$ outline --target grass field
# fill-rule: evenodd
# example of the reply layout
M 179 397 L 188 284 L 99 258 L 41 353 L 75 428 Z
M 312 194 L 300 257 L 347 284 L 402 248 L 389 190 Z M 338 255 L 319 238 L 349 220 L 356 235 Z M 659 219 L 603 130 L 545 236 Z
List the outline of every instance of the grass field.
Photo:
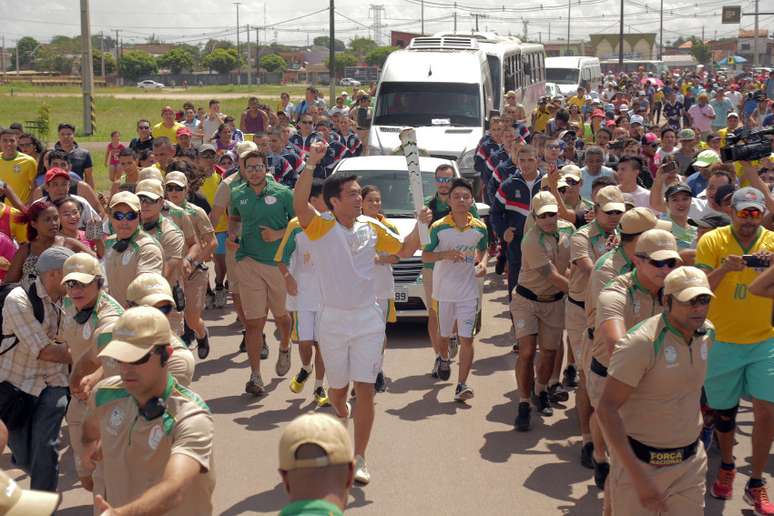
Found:
M 286 91 L 293 96 L 302 97 L 307 85 L 301 84 L 279 85 L 263 85 L 257 86 L 233 85 L 197 86 L 186 89 L 180 88 L 166 88 L 162 90 L 142 90 L 133 85 L 118 87 L 95 87 L 95 94 L 107 93 L 140 94 L 144 91 L 151 93 L 167 92 L 176 93 L 183 93 L 187 91 L 197 94 L 208 93 L 243 93 L 247 96 L 256 93 L 260 96 L 274 96 L 278 97 L 281 92 Z M 0 94 L 15 92 L 34 92 L 43 95 L 47 93 L 81 93 L 81 86 L 40 86 L 22 82 L 18 83 L 0 84 Z M 327 92 L 327 87 L 320 88 Z

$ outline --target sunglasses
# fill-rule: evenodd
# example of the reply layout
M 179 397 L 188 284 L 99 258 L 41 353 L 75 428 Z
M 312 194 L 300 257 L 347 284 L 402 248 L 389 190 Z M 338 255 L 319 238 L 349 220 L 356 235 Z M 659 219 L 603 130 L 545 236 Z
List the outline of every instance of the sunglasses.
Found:
M 758 219 L 762 217 L 764 213 L 760 210 L 754 209 L 746 209 L 742 210 L 737 210 L 736 213 L 737 218 L 746 219 Z
M 557 189 L 559 190 L 558 191 L 563 194 L 564 193 L 568 190 L 568 187 L 561 187 Z
M 156 308 L 165 315 L 169 315 L 172 311 L 174 306 L 170 304 L 166 304 Z
M 569 186 L 575 186 L 579 184 L 581 182 L 572 178 L 566 177 L 565 176 L 564 180 L 568 185 Z
M 617 210 L 609 210 L 611 211 L 607 211 L 603 212 L 607 215 L 612 216 L 619 216 L 623 215 L 623 211 Z
M 553 212 L 548 212 L 550 213 L 545 213 L 538 215 L 536 215 L 536 218 L 543 220 L 553 218 L 557 216 L 557 213 Z
M 451 177 L 436 177 L 435 180 L 438 184 L 439 183 L 443 184 L 451 182 L 453 178 Z
M 693 298 L 685 303 L 693 307 L 702 306 L 706 306 L 710 304 L 711 300 L 711 296 L 706 294 L 702 294 Z
M 150 197 L 144 196 L 138 196 L 140 201 L 142 205 L 155 204 L 159 200 L 157 199 L 151 199 Z
M 150 130 L 150 126 L 138 126 L 138 129 L 143 130 Z
M 136 220 L 138 217 L 138 213 L 134 212 L 127 212 L 117 211 L 112 213 L 112 217 L 114 220 L 121 221 L 125 220 L 130 221 Z
M 181 192 L 185 190 L 186 189 L 178 185 L 173 184 L 169 184 L 165 186 L 165 190 L 168 192 Z
M 559 145 L 555 145 L 551 144 L 552 145 L 546 145 L 546 148 L 552 150 L 557 150 L 561 148 Z
M 655 268 L 668 268 L 672 269 L 676 267 L 678 262 L 677 258 L 670 258 L 662 260 L 658 260 L 650 259 L 645 257 L 650 265 Z
M 64 282 L 65 287 L 68 289 L 80 288 L 81 289 L 85 288 L 91 284 L 91 282 L 89 283 L 84 283 L 74 280 L 69 280 Z

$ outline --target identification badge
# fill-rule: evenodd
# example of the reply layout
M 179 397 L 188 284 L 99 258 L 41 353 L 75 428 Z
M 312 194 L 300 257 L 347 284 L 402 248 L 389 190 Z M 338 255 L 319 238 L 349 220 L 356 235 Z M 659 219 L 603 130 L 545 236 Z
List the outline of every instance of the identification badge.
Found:
M 130 262 L 133 256 L 132 252 L 127 251 L 123 253 L 122 258 L 122 265 L 127 266 Z
M 148 441 L 148 446 L 153 450 L 157 449 L 163 437 L 163 431 L 160 425 L 155 425 L 151 430 L 149 434 Z
M 84 339 L 86 340 L 90 339 L 90 338 L 92 334 L 91 322 L 86 322 L 88 323 L 84 324 L 82 334 Z
M 276 203 L 277 202 L 277 198 L 271 195 L 269 195 L 265 197 L 265 204 L 268 205 L 272 205 Z

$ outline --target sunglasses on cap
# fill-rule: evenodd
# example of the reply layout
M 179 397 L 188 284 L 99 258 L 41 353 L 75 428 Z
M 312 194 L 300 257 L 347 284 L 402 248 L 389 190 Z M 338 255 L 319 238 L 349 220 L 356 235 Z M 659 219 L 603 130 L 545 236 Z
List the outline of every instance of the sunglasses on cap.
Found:
M 736 211 L 736 217 L 743 219 L 758 219 L 763 216 L 763 212 L 760 210 L 752 208 L 754 209 L 745 209 Z
M 112 213 L 112 217 L 114 220 L 121 221 L 125 220 L 130 221 L 136 220 L 138 217 L 138 213 L 133 211 L 129 212 L 116 211 Z
M 185 188 L 175 184 L 167 184 L 165 187 L 165 191 L 170 192 L 181 192 L 185 190 Z
M 91 284 L 91 282 L 87 283 L 83 283 L 76 280 L 68 280 L 64 282 L 65 287 L 68 289 L 80 288 L 81 289 L 85 288 Z
M 707 294 L 701 294 L 689 300 L 690 301 L 683 302 L 683 304 L 687 304 L 693 307 L 702 306 L 706 306 L 710 304 L 711 300 L 711 296 Z

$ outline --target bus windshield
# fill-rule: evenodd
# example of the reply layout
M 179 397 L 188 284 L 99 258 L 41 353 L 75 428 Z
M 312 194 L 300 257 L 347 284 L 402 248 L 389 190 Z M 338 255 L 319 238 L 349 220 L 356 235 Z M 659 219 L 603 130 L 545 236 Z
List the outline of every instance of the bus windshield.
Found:
M 429 83 L 383 82 L 380 86 L 374 120 L 374 125 L 415 126 L 448 125 L 469 127 L 482 125 L 480 93 L 478 85 L 457 83 Z
M 579 84 L 579 69 L 557 68 L 546 68 L 546 81 L 558 84 Z

